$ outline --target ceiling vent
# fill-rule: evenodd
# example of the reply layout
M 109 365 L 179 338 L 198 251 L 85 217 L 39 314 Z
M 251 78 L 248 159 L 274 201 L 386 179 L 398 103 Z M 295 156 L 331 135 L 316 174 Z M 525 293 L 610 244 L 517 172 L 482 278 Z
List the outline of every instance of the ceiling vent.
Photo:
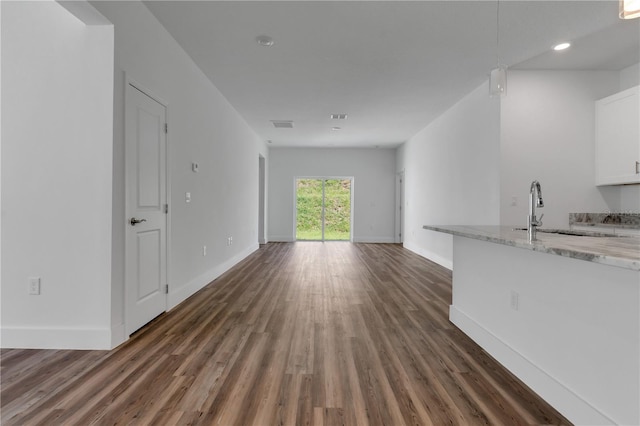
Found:
M 330 115 L 331 119 L 343 120 L 347 118 L 347 114 L 332 114 Z
M 274 120 L 270 121 L 272 122 L 275 128 L 293 128 L 293 121 Z

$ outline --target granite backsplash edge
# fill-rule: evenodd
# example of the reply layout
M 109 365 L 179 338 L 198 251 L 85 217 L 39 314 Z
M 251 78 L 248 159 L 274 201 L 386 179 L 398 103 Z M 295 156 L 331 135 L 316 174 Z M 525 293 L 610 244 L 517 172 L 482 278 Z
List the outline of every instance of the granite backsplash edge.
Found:
M 588 226 L 612 226 L 620 228 L 640 229 L 640 213 L 569 213 L 569 225 Z

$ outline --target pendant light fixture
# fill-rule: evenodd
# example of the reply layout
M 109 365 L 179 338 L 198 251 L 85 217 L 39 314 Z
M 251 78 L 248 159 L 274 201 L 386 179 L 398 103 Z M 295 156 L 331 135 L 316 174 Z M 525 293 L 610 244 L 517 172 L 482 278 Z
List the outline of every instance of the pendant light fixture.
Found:
M 619 0 L 619 17 L 622 19 L 632 19 L 640 17 L 640 0 Z
M 492 69 L 490 73 L 490 97 L 500 97 L 506 95 L 507 81 L 507 66 L 500 63 L 500 46 L 499 42 L 500 28 L 500 1 L 496 0 L 496 68 Z

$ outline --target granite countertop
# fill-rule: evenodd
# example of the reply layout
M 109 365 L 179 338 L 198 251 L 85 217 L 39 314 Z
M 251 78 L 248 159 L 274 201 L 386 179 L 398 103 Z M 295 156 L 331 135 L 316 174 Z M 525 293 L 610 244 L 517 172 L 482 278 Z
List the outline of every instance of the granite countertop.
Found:
M 565 235 L 537 232 L 537 241 L 529 243 L 526 230 L 516 230 L 512 227 L 503 226 L 457 225 L 424 225 L 424 229 L 485 241 L 546 253 L 640 271 L 640 237 L 623 236 L 607 237 Z

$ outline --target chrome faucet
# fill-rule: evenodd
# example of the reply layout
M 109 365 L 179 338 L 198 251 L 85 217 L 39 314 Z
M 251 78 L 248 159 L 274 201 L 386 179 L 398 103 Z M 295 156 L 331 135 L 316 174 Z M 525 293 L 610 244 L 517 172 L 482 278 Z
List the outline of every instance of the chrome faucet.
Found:
M 529 242 L 536 241 L 536 235 L 537 227 L 542 225 L 541 219 L 545 214 L 541 215 L 540 219 L 536 219 L 535 208 L 537 207 L 544 208 L 544 203 L 542 197 L 541 186 L 539 182 L 536 180 L 531 183 L 530 189 L 529 204 L 529 214 L 527 218 L 527 233 Z

